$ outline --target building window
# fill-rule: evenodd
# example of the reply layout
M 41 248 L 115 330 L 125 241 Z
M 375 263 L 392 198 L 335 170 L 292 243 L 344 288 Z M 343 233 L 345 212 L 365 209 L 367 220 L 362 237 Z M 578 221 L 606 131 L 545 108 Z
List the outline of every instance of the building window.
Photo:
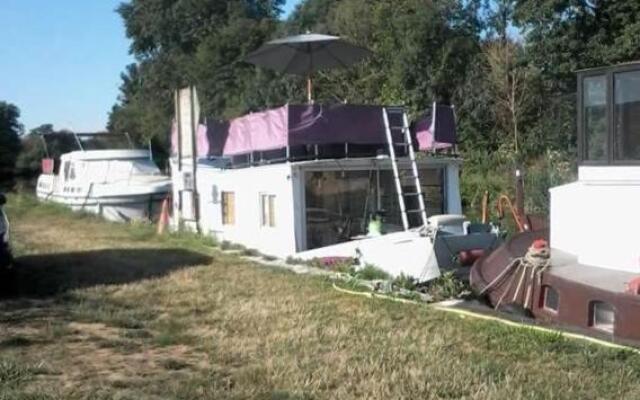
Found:
M 551 311 L 557 313 L 559 308 L 559 294 L 555 289 L 550 286 L 543 286 L 542 295 L 542 305 L 545 310 Z
M 605 75 L 585 77 L 583 81 L 582 101 L 583 105 L 583 121 L 585 152 L 585 156 L 587 160 L 596 161 L 604 161 L 608 159 L 607 126 L 607 80 Z
M 65 161 L 63 170 L 64 172 L 64 179 L 67 180 L 69 179 L 69 176 L 70 162 L 66 162 Z
M 614 332 L 615 317 L 615 313 L 614 309 L 612 305 L 608 303 L 600 301 L 593 301 L 589 303 L 590 319 L 590 326 L 597 329 L 607 332 L 612 333 Z
M 261 212 L 261 226 L 275 227 L 275 200 L 276 196 L 268 194 L 260 194 Z
M 223 191 L 221 196 L 222 204 L 222 221 L 223 225 L 235 225 L 235 192 L 227 192 Z
M 640 71 L 630 71 L 632 72 L 615 73 L 614 78 L 614 138 L 615 158 L 618 160 L 640 160 Z

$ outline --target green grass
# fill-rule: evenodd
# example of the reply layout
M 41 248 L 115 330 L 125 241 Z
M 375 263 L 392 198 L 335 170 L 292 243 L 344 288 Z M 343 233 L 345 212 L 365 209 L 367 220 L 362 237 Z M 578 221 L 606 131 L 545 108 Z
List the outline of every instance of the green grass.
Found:
M 18 249 L 17 292 L 0 302 L 1 345 L 0 350 L 0 399 L 196 399 L 380 399 L 403 398 L 446 399 L 640 399 L 640 357 L 634 354 L 565 339 L 559 336 L 515 329 L 490 322 L 460 317 L 417 305 L 407 305 L 339 293 L 323 278 L 300 276 L 270 268 L 259 267 L 234 255 L 219 252 L 206 239 L 184 234 L 156 237 L 153 226 L 109 224 L 87 215 L 75 215 L 60 207 L 38 204 L 30 196 L 10 197 L 8 211 L 12 221 L 14 246 Z M 449 280 L 441 286 L 451 288 Z

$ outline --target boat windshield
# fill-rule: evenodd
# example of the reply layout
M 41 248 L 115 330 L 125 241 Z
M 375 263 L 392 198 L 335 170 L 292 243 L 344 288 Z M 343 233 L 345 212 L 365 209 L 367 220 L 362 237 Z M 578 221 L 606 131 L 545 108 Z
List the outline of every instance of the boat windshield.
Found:
M 107 178 L 108 181 L 115 181 L 123 179 L 128 179 L 135 177 L 154 175 L 161 175 L 161 172 L 152 160 L 142 159 L 136 160 L 121 160 L 109 161 Z
M 78 180 L 92 182 L 112 183 L 144 176 L 160 176 L 161 172 L 152 160 L 144 159 L 134 159 L 132 160 L 102 160 L 86 161 L 66 162 L 63 170 L 65 180 L 71 181 Z

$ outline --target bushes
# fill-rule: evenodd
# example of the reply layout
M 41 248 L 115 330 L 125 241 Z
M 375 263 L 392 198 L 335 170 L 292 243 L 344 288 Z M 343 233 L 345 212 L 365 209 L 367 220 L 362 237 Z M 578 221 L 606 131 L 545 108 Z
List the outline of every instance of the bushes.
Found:
M 465 160 L 461 175 L 460 187 L 464 212 L 471 219 L 476 219 L 480 217 L 482 197 L 485 191 L 490 191 L 490 214 L 495 215 L 495 202 L 499 195 L 506 194 L 511 198 L 515 197 L 514 161 L 509 159 L 500 151 L 490 155 L 472 151 L 469 158 Z M 549 210 L 549 188 L 576 180 L 576 166 L 573 154 L 552 150 L 548 150 L 540 156 L 526 163 L 523 169 L 525 189 L 525 209 L 527 213 L 547 215 Z

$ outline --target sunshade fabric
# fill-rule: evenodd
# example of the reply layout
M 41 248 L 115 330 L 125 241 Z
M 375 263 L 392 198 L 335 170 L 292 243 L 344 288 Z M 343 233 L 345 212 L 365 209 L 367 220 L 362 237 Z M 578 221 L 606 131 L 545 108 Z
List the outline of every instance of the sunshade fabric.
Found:
M 341 143 L 364 144 L 385 144 L 386 142 L 381 106 L 357 105 L 342 105 L 327 106 L 317 105 L 289 105 L 243 116 L 227 122 L 208 123 L 209 155 L 233 155 L 257 151 L 280 149 L 289 146 L 334 144 Z
M 383 106 L 369 105 L 352 105 L 342 104 L 329 106 L 317 104 L 313 105 L 289 105 L 250 114 L 227 121 L 206 120 L 206 124 L 199 124 L 196 134 L 197 153 L 199 157 L 216 156 L 229 156 L 258 151 L 282 149 L 288 146 L 339 144 L 387 145 L 385 130 L 382 114 Z M 436 150 L 450 147 L 457 142 L 453 109 L 449 106 L 437 105 L 435 109 L 436 120 L 426 117 L 416 123 L 413 138 L 419 150 Z M 174 123 L 171 137 L 173 154 L 177 152 L 177 130 Z M 390 114 L 390 126 L 402 126 L 398 115 Z M 396 137 L 393 142 L 402 142 L 404 138 Z
M 349 43 L 338 37 L 334 36 L 315 34 L 304 34 L 270 41 L 247 57 L 246 61 L 256 65 L 287 73 L 307 76 L 318 70 L 332 68 L 349 66 L 372 54 L 369 50 Z

